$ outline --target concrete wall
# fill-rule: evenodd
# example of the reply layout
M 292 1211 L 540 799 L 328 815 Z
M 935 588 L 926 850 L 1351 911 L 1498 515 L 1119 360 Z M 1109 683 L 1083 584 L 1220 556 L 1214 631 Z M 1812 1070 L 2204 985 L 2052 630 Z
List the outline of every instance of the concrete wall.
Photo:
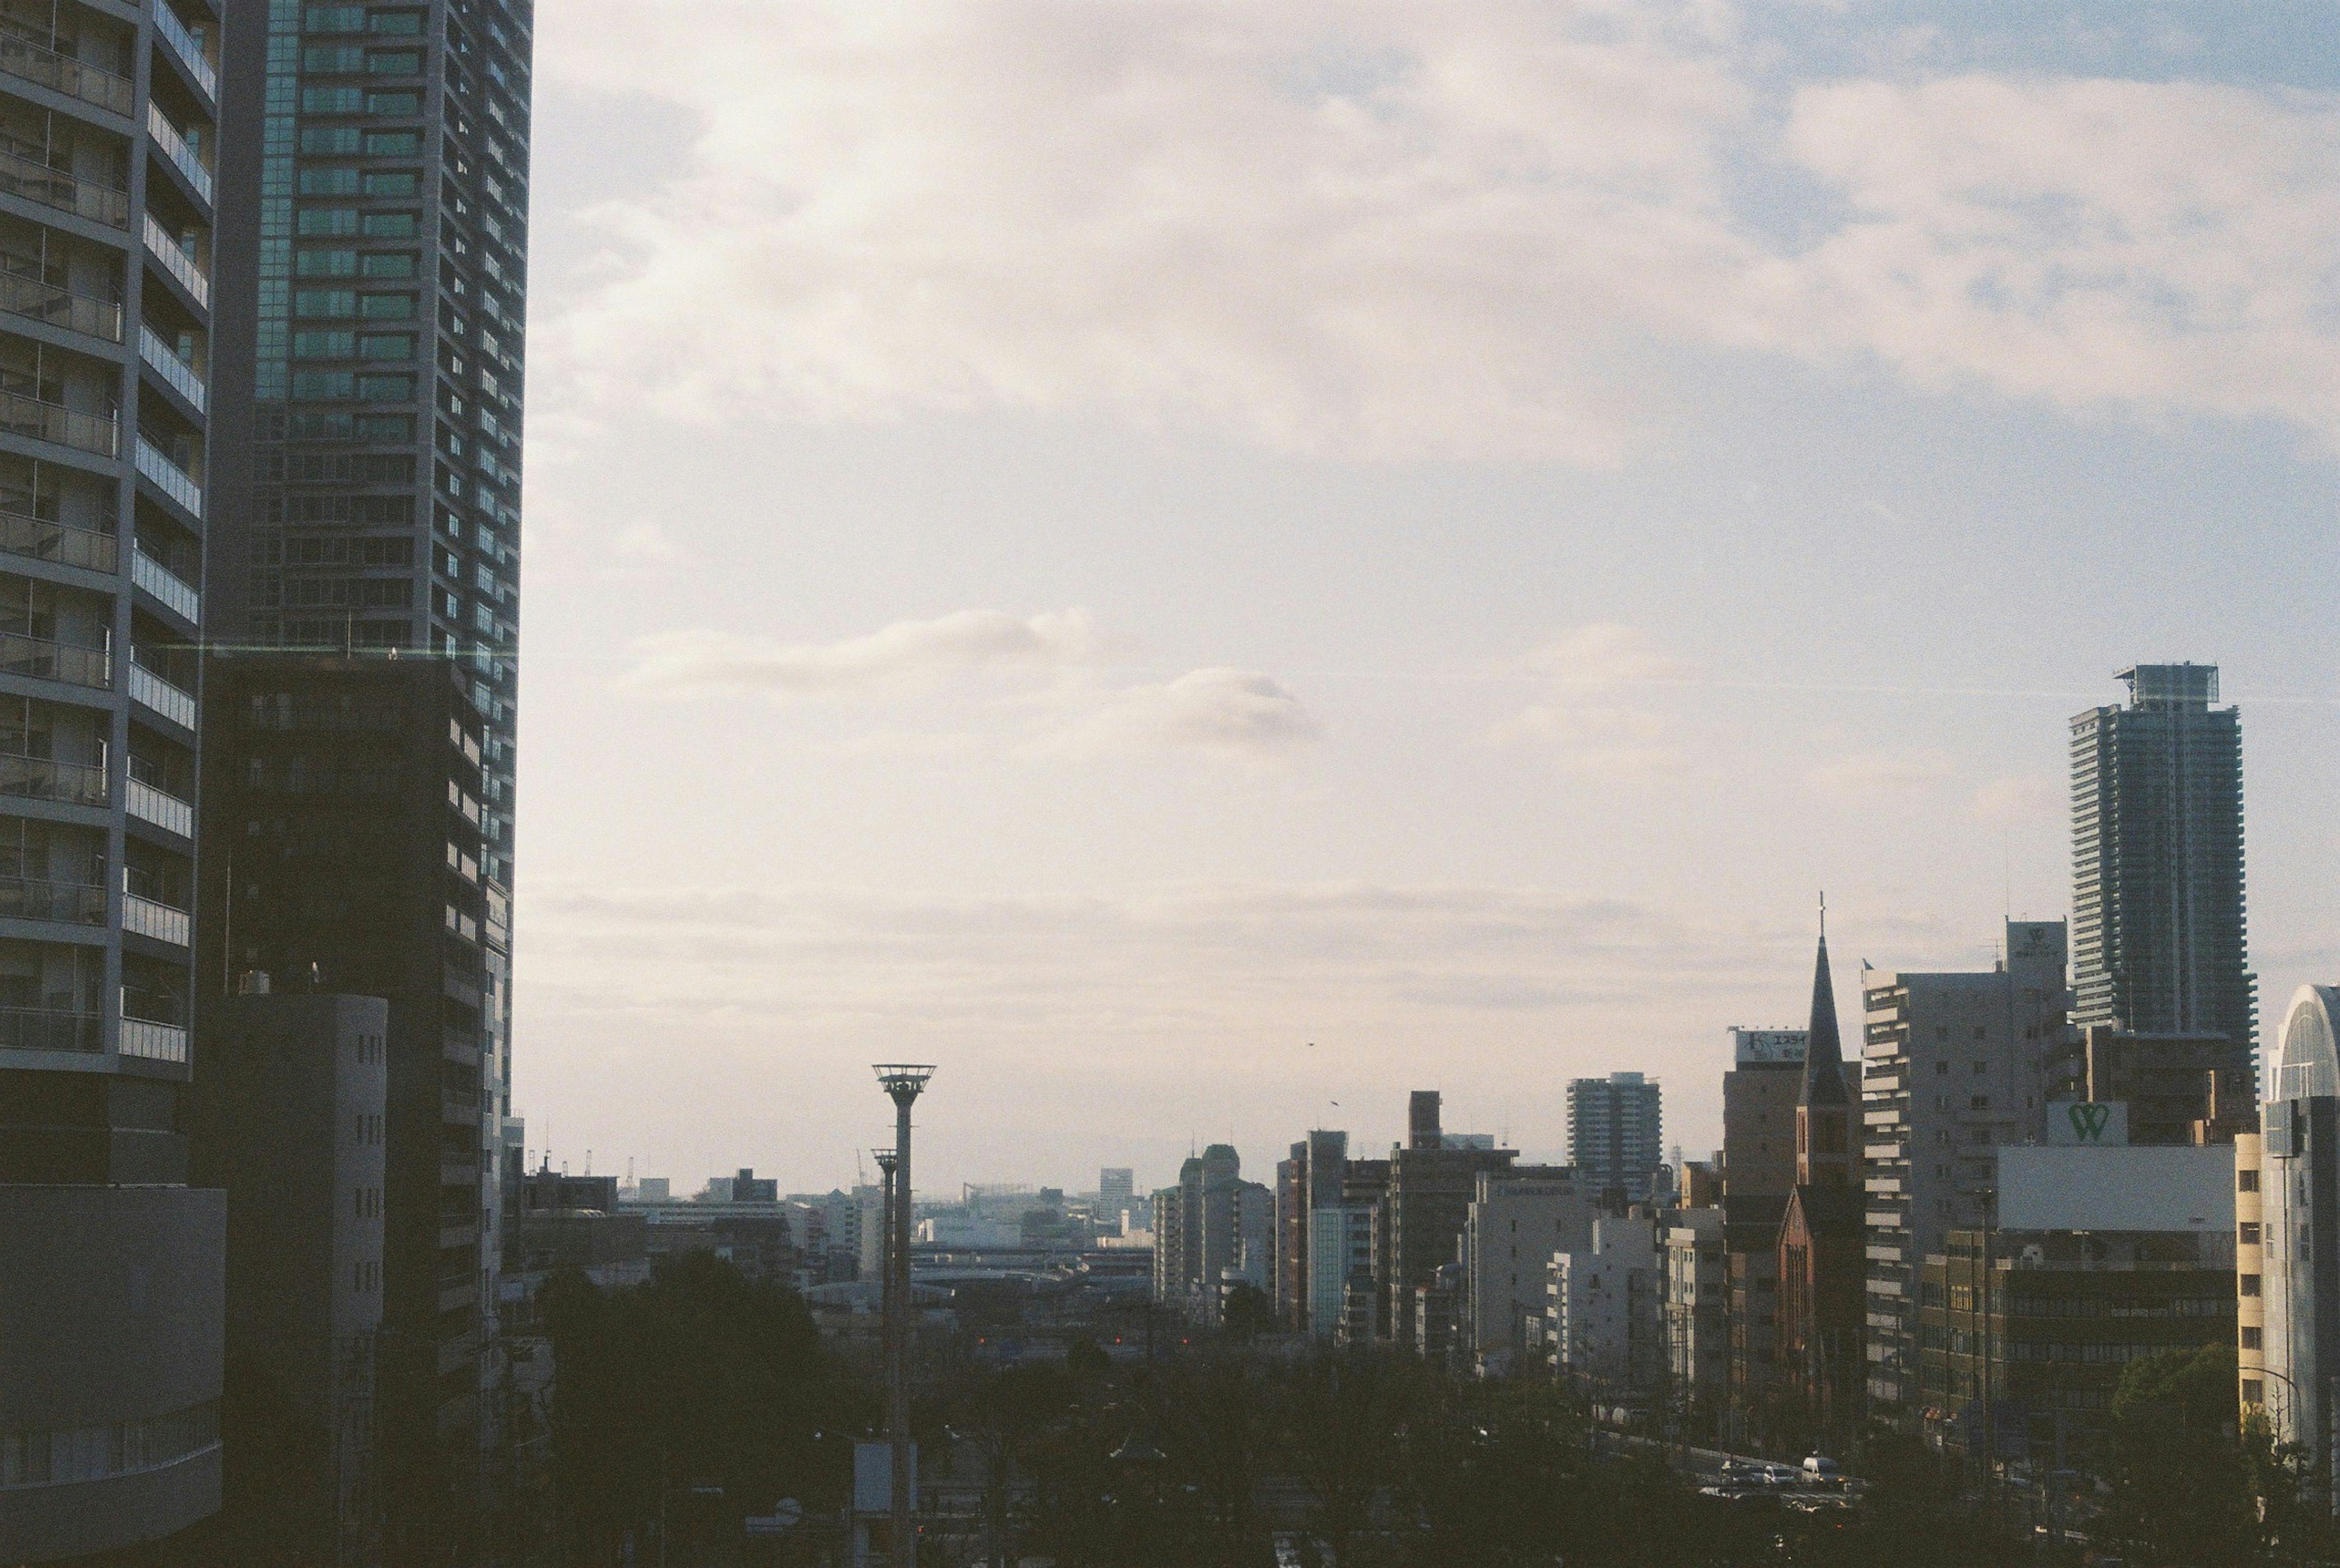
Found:
M 2006 1146 L 1998 1150 L 1999 1228 L 2004 1230 L 2172 1231 L 2233 1233 L 2236 1218 L 2234 1146 Z
M 225 1201 L 218 1190 L 175 1187 L 0 1186 L 0 1433 L 40 1434 L 124 1423 L 147 1424 L 216 1407 L 223 1381 Z M 159 1463 L 95 1478 L 11 1486 L 0 1492 L 0 1563 L 28 1564 L 163 1538 L 218 1510 L 221 1450 L 214 1439 Z

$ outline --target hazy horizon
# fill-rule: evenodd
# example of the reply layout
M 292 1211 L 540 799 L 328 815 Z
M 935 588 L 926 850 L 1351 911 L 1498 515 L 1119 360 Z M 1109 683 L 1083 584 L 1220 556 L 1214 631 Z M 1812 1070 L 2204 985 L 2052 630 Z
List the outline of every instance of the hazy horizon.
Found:
M 744 1165 L 795 1191 L 842 1186 L 891 1125 L 868 1063 L 938 1063 L 919 1121 L 919 1189 L 1002 1180 L 1086 1189 L 1105 1165 L 1162 1186 L 1193 1142 L 1234 1141 L 1256 1179 L 1312 1126 L 1394 1141 L 1411 1088 L 1442 1089 L 1447 1125 L 1561 1158 L 1568 1078 L 1640 1069 L 1665 1084 L 1667 1139 L 1700 1159 L 1717 1143 L 1727 1027 L 1801 1025 L 1822 888 L 1847 1042 L 1857 1042 L 1859 968 L 1987 968 L 2002 920 L 2067 913 L 2067 724 L 2134 662 L 2215 662 L 2242 714 L 2252 935 L 2264 1041 L 2297 984 L 2340 978 L 2334 559 L 2340 357 L 2340 16 L 2330 5 L 2076 5 L 2046 16 L 1910 3 L 1086 6 L 1049 0 L 890 7 L 703 0 L 684 27 L 653 0 L 569 0 L 539 17 L 513 1107 L 557 1164 L 669 1176 L 679 1194 Z

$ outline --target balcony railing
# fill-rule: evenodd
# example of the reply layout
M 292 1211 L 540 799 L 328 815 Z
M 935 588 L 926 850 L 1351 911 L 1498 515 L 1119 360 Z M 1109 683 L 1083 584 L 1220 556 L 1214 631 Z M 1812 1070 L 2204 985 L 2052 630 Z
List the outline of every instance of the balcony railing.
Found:
M 126 1013 L 120 1021 L 119 1051 L 120 1055 L 165 1062 L 184 1064 L 188 1059 L 188 1032 L 180 1026 L 130 1017 Z
M 199 304 L 208 308 L 209 299 L 208 277 L 195 261 L 163 227 L 159 221 L 151 213 L 144 214 L 143 232 L 146 246 L 181 284 L 188 290 Z
M 134 661 L 129 668 L 129 692 L 133 699 L 160 715 L 189 729 L 195 729 L 197 718 L 196 701 L 193 696 L 144 666 Z
M 133 933 L 183 947 L 189 946 L 191 918 L 187 911 L 133 894 L 125 894 L 124 907 L 124 928 Z
M 105 770 L 99 767 L 12 754 L 0 754 L 0 795 L 45 799 L 101 808 L 109 800 Z
M 194 76 L 207 95 L 216 99 L 217 92 L 216 70 L 204 56 L 201 45 L 165 0 L 155 0 L 153 8 L 154 30 Z
M 0 391 L 0 427 L 13 433 L 45 440 L 108 457 L 118 454 L 118 426 L 113 418 L 87 414 L 17 392 Z
M 208 203 L 212 199 L 213 191 L 213 175 L 203 164 L 193 148 L 158 104 L 150 100 L 147 124 L 150 136 L 196 189 L 199 195 Z
M 201 515 L 203 504 L 202 487 L 181 468 L 168 458 L 142 433 L 135 442 L 135 461 L 138 471 L 191 512 Z
M 132 113 L 134 97 L 134 84 L 126 78 L 69 57 L 32 40 L 11 33 L 0 33 L 0 71 L 126 116 Z
M 142 322 L 140 334 L 141 357 L 153 367 L 200 412 L 204 412 L 206 404 L 206 386 L 192 366 L 183 360 L 151 327 Z
M 134 544 L 132 554 L 132 575 L 134 583 L 191 621 L 200 620 L 200 595 L 197 590 Z
M 78 646 L 11 631 L 0 630 L 0 672 L 105 690 L 111 686 L 111 658 L 106 649 Z
M 98 1015 L 59 1009 L 24 1007 L 0 1007 L 0 1048 L 92 1053 L 102 1051 L 102 1019 Z
M 193 838 L 193 809 L 190 803 L 134 777 L 126 782 L 125 805 L 131 815 L 183 837 Z
M 103 924 L 106 917 L 106 889 L 103 885 L 0 877 L 0 918 L 56 921 L 87 925 Z
M 0 310 L 118 343 L 123 340 L 123 310 L 121 305 L 74 293 L 61 287 L 15 273 L 0 271 Z
M 109 574 L 116 571 L 118 561 L 117 541 L 109 534 L 10 511 L 0 511 L 0 551 L 66 564 Z
M 0 190 L 118 229 L 128 229 L 129 200 L 126 191 L 82 182 L 70 174 L 12 150 L 0 149 Z

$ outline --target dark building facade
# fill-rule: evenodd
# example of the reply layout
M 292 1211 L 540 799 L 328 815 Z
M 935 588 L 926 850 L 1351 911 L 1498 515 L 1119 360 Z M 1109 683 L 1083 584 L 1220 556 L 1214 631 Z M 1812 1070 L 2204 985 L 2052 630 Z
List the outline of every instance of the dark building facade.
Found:
M 183 1097 L 188 1079 L 203 560 L 212 440 L 213 272 L 220 19 L 208 0 L 124 5 L 61 1 L 0 13 L 0 1563 L 37 1563 L 161 1539 L 217 1510 L 223 1240 L 220 1194 L 189 1187 Z
M 2239 717 L 2233 708 L 2217 709 L 2218 673 L 2215 665 L 2138 665 L 2119 674 L 2130 690 L 2129 705 L 2095 708 L 2071 719 L 2074 887 L 2072 929 L 2077 1024 L 2114 1024 L 2137 1035 L 2218 1035 L 2228 1041 L 2234 1070 L 2249 1073 L 2256 1064 L 2256 979 L 2247 963 Z
M 1810 1021 L 1797 1114 L 1797 1179 L 1781 1218 L 1777 1267 L 1778 1385 L 1792 1421 L 1819 1442 L 1839 1445 L 1858 1429 L 1860 1418 L 1865 1254 L 1856 1151 L 1849 1134 L 1854 1098 L 1847 1081 L 1824 934 L 1817 953 Z

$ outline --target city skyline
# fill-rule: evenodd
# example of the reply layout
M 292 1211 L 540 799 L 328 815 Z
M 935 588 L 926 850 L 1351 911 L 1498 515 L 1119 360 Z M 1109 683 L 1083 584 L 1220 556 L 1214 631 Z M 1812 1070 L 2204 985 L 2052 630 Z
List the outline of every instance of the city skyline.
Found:
M 528 765 L 514 1097 L 535 1146 L 687 1175 L 747 1161 L 826 1186 L 883 1127 L 865 1065 L 902 1053 L 943 1063 L 923 1158 L 934 1181 L 1174 1167 L 1193 1138 L 1265 1158 L 1312 1123 L 1382 1142 L 1408 1088 L 1443 1087 L 1451 1120 L 1556 1153 L 1568 1078 L 1634 1067 L 1667 1083 L 1670 1128 L 1694 1156 L 1718 1136 L 1721 1029 L 1800 1019 L 1801 949 L 1820 887 L 1846 969 L 1986 968 L 2002 919 L 2070 916 L 2067 725 L 2138 661 L 2216 662 L 2246 724 L 2253 966 L 2273 998 L 2340 964 L 2328 808 L 2335 654 L 2315 630 L 2329 594 L 2333 339 L 2301 258 L 2328 248 L 2335 54 L 2304 11 L 2086 7 L 2086 31 L 1942 9 L 1683 11 L 1623 5 L 1580 33 L 1536 9 L 1362 7 L 1339 25 L 1264 13 L 1206 50 L 1174 8 L 1081 28 L 1043 5 L 848 24 L 837 7 L 724 11 L 729 48 L 710 57 L 630 0 L 596 0 L 546 16 L 540 51 Z M 1778 292 L 1704 291 L 1718 254 Z M 1167 184 L 1182 203 L 1152 214 L 1124 194 Z M 1358 254 L 1403 258 L 1400 293 Z M 2075 212 L 2069 231 L 2005 215 Z M 1574 235 L 1564 269 L 1538 234 Z

